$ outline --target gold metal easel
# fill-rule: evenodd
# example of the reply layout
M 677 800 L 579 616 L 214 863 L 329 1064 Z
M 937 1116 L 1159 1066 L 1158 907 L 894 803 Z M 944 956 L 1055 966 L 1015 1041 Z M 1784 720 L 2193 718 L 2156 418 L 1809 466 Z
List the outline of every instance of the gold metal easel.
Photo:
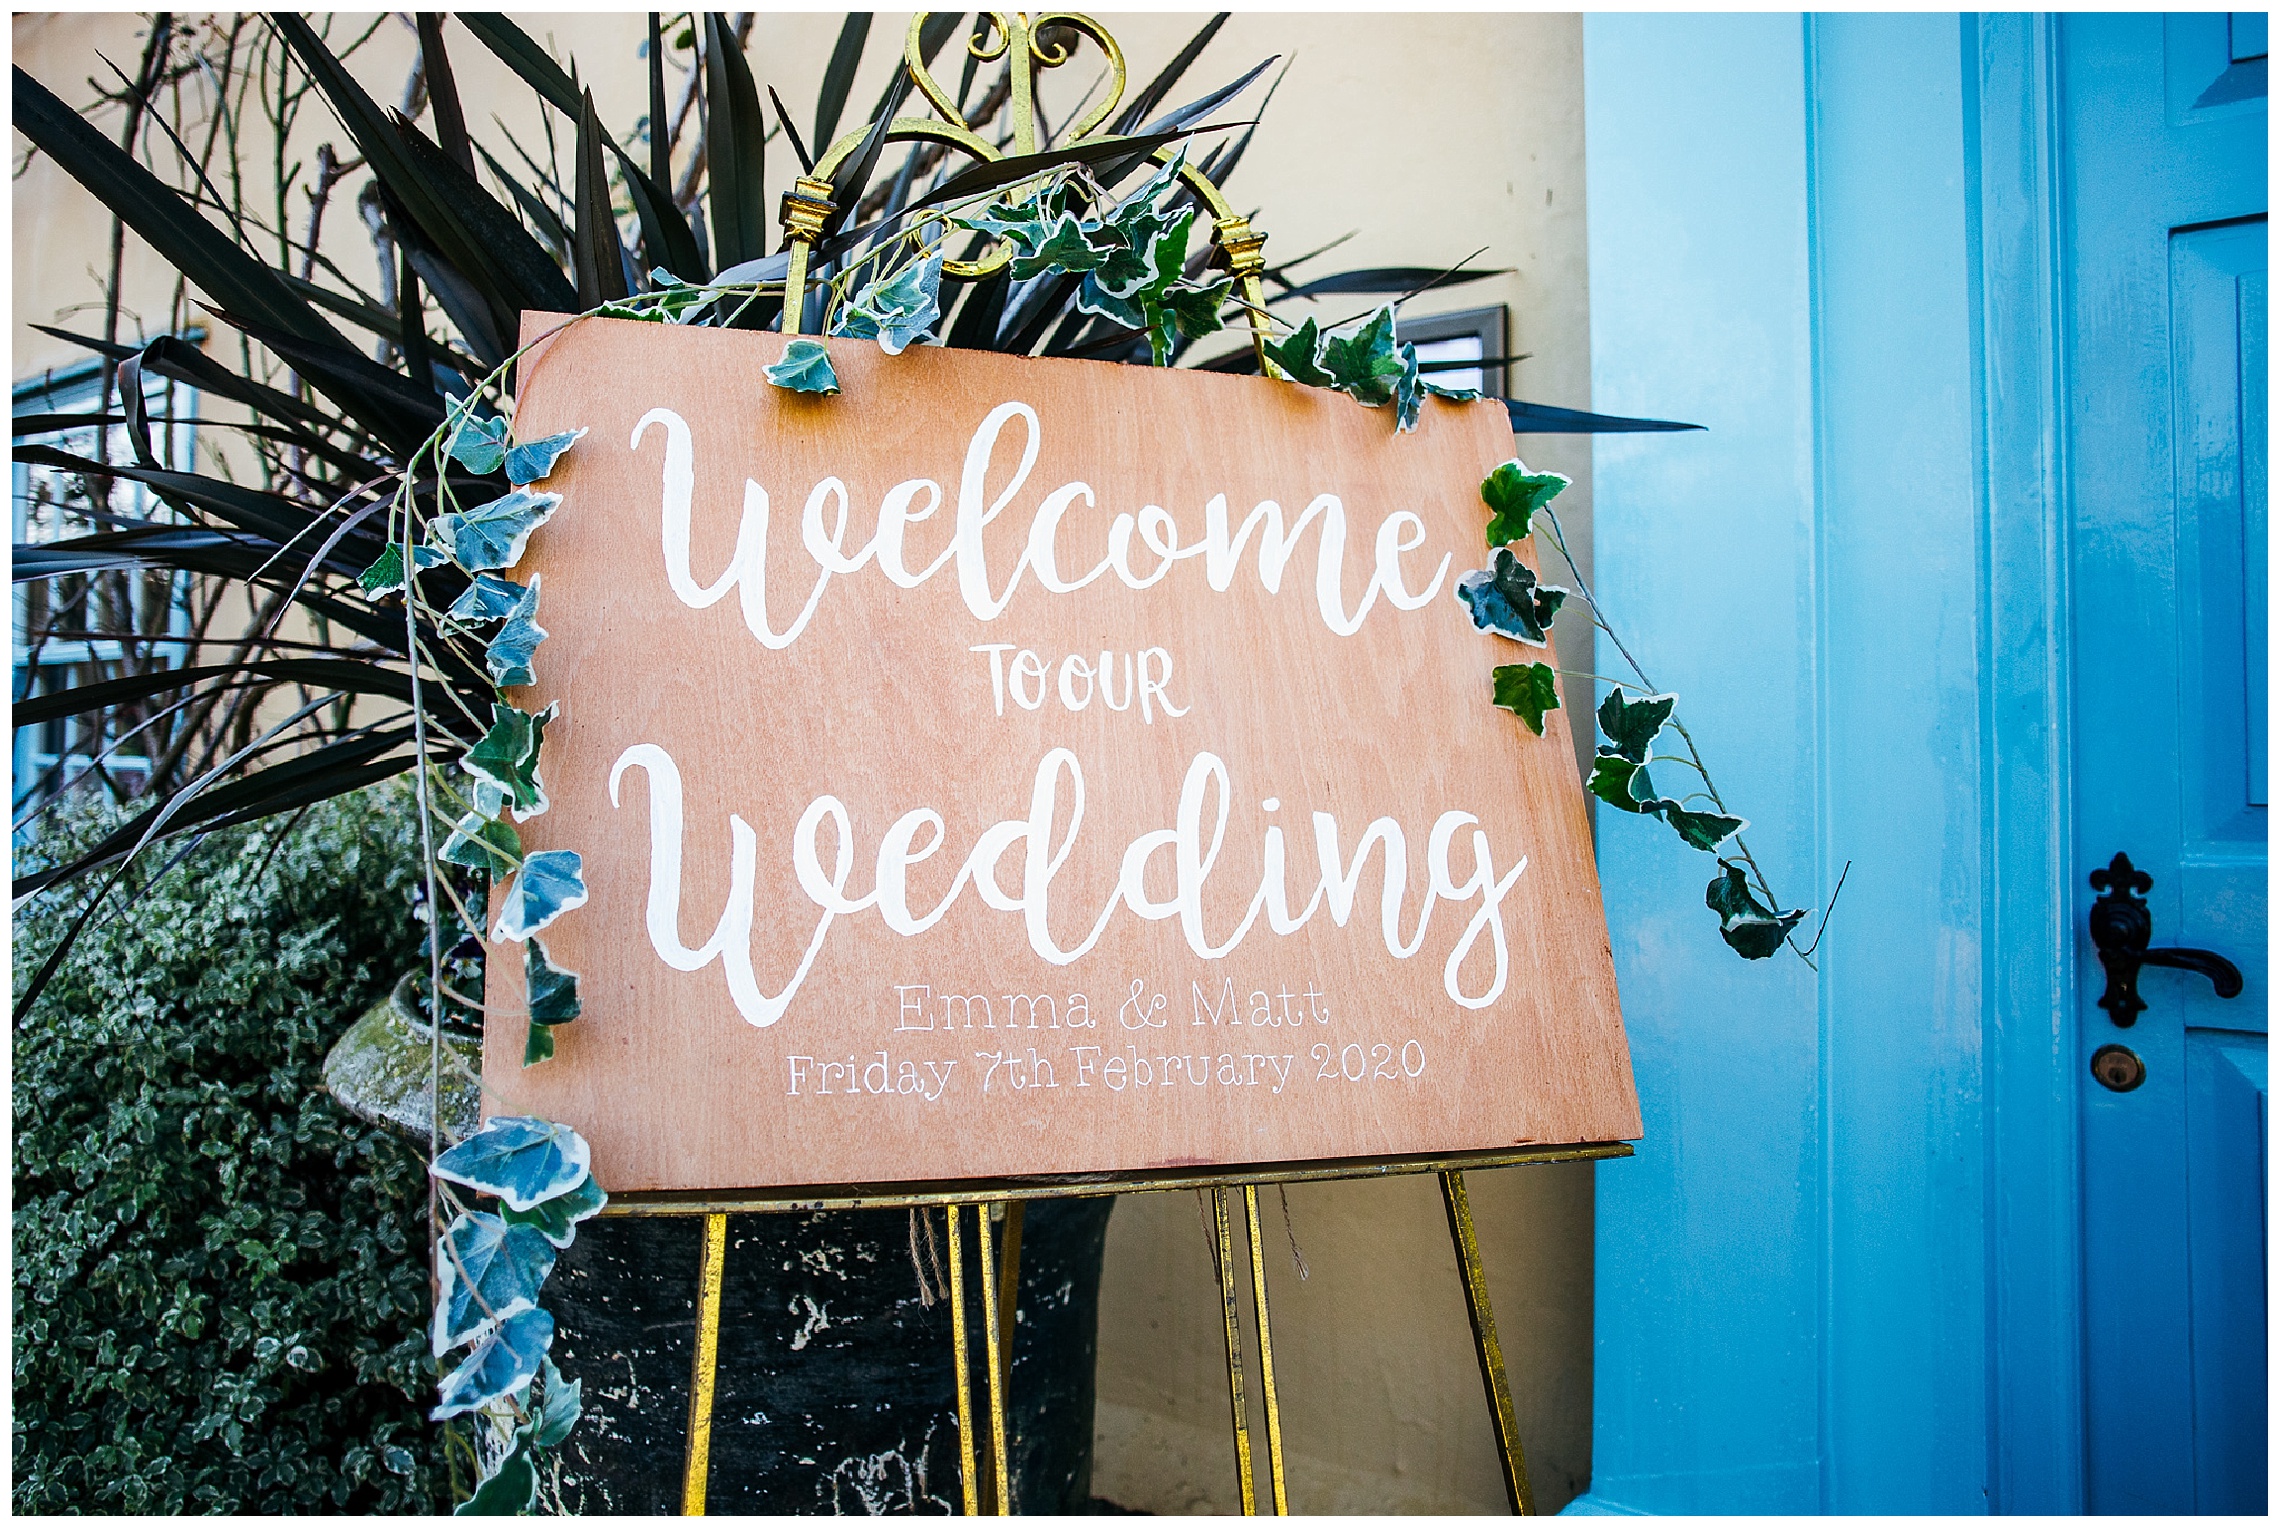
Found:
M 1027 1200 L 1197 1189 L 1211 1196 L 1214 1253 L 1223 1319 L 1234 1449 L 1243 1513 L 1258 1514 L 1241 1318 L 1242 1280 L 1235 1267 L 1233 1228 L 1237 1193 L 1245 1226 L 1273 1513 L 1287 1514 L 1288 1494 L 1257 1190 L 1272 1184 L 1438 1173 L 1511 1509 L 1524 1516 L 1535 1510 L 1463 1175 L 1471 1168 L 1629 1156 L 1629 1145 L 1610 1143 L 1402 1158 L 940 1184 L 881 1185 L 704 1196 L 626 1194 L 613 1198 L 604 1215 L 704 1215 L 683 1513 L 703 1515 L 707 1494 L 727 1216 L 733 1213 L 942 1207 L 947 1217 L 951 1319 L 964 1514 L 1012 1514 L 1006 1411 L 1022 1217 Z M 1117 134 L 1095 134 L 1122 99 L 1127 71 L 1120 48 L 1101 24 L 1079 13 L 986 13 L 966 48 L 980 62 L 1008 58 L 1013 155 L 1037 153 L 1036 73 L 1068 63 L 1071 51 L 1043 38 L 1050 28 L 1076 32 L 1100 46 L 1111 70 L 1108 93 L 1068 133 L 1063 145 L 1117 142 Z M 870 136 L 868 124 L 831 144 L 781 201 L 787 259 L 782 330 L 802 333 L 811 262 L 837 209 L 833 177 Z M 1282 375 L 1268 355 L 1262 248 L 1265 241 L 1206 175 L 1183 160 L 1178 175 L 1210 212 L 1217 257 L 1235 278 L 1265 375 Z M 1008 155 L 973 132 L 926 65 L 919 43 L 927 12 L 912 17 L 903 62 L 912 84 L 940 116 L 893 118 L 883 141 L 939 143 L 985 163 Z M 968 1206 L 978 1241 L 988 1432 L 986 1460 L 977 1451 L 963 1248 Z M 972 281 L 1006 266 L 1013 250 L 1002 243 L 974 262 L 944 261 L 944 276 Z M 992 1213 L 1004 1205 L 1005 1227 L 993 1250 Z M 1150 157 L 1169 165 L 1177 150 L 1165 146 Z
M 1022 1207 L 1028 1200 L 1184 1190 L 1209 1192 L 1229 1383 L 1230 1411 L 1242 1511 L 1258 1514 L 1241 1311 L 1244 1278 L 1236 1267 L 1233 1226 L 1238 1213 L 1244 1221 L 1266 1427 L 1271 1511 L 1288 1513 L 1288 1493 L 1257 1193 L 1264 1186 L 1438 1173 L 1511 1511 L 1530 1516 L 1535 1508 L 1465 1184 L 1467 1170 L 1628 1156 L 1632 1148 L 1619 1142 L 1380 1159 L 1274 1164 L 973 1182 L 854 1185 L 702 1195 L 628 1193 L 612 1197 L 604 1216 L 704 1216 L 705 1222 L 698 1292 L 683 1511 L 696 1516 L 705 1511 L 727 1217 L 732 1213 L 783 1213 L 872 1209 L 943 1209 L 947 1215 L 953 1370 L 956 1385 L 963 1509 L 966 1515 L 1008 1515 L 1014 1511 L 1008 1467 L 1007 1401 Z M 963 1249 L 970 1206 L 979 1252 L 987 1454 L 979 1452 Z M 1003 1205 L 1006 1226 L 993 1236 L 992 1209 Z

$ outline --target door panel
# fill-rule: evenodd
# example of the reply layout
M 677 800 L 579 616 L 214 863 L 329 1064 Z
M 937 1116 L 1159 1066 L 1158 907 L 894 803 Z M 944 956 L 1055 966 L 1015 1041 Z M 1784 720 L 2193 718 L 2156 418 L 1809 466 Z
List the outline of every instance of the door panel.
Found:
M 2185 847 L 2188 858 L 2244 867 L 2260 862 L 2264 837 L 2265 573 L 2263 458 L 2266 422 L 2263 342 L 2266 227 L 2262 221 L 2179 231 L 2170 239 L 2180 556 L 2179 625 L 2192 645 L 2183 675 L 2188 801 Z
M 2266 1290 L 2268 1251 L 2265 1214 L 2267 1178 L 2267 1056 L 2264 1036 L 2196 1029 L 2187 1031 L 2187 1110 L 2189 1145 L 2191 1298 L 2195 1317 L 2192 1358 L 2196 1452 L 2196 1507 L 2200 1512 L 2246 1514 L 2264 1513 L 2268 1427 Z
M 2081 1087 L 2088 1501 L 2102 1513 L 2264 1510 L 2264 1087 L 2266 1008 L 2265 565 L 2265 115 L 2263 59 L 2243 59 L 2226 15 L 2185 16 L 2066 15 L 2060 22 L 2063 274 L 2068 392 L 2064 443 L 2071 504 L 2076 922 L 2083 993 L 2076 1028 Z M 2087 934 L 2088 874 L 2120 850 L 2152 875 L 2153 944 L 2210 948 L 2241 968 L 2246 990 L 2226 1001 L 2197 973 L 2149 968 L 2140 980 L 2148 1010 L 2126 1029 L 2095 1005 L 2104 983 Z M 2090 1056 L 2119 1043 L 2143 1061 L 2144 1082 L 2123 1092 L 2090 1080 Z

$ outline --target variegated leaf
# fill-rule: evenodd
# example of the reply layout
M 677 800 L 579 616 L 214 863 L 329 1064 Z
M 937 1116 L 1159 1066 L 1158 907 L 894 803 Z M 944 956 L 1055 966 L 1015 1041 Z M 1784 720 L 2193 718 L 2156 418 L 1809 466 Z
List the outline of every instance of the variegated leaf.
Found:
M 582 859 L 576 850 L 547 850 L 528 854 L 505 894 L 505 906 L 492 935 L 493 942 L 523 941 L 588 900 L 588 892 L 582 878 Z
M 535 618 L 540 596 L 540 576 L 534 574 L 529 584 L 485 649 L 486 668 L 494 684 L 502 689 L 535 682 L 534 657 L 536 647 L 547 638 L 547 632 L 537 625 Z
M 440 1156 L 430 1168 L 433 1175 L 499 1198 L 510 1209 L 525 1210 L 571 1191 L 590 1171 L 591 1151 L 573 1128 L 528 1116 L 496 1116 L 484 1122 L 481 1129 Z
M 786 348 L 783 359 L 762 369 L 766 380 L 773 385 L 790 391 L 834 396 L 841 390 L 826 347 L 813 340 L 795 338 Z
M 439 1405 L 430 1412 L 430 1420 L 439 1421 L 481 1408 L 488 1403 L 515 1396 L 530 1384 L 552 1342 L 555 1329 L 554 1317 L 542 1309 L 528 1309 L 508 1318 L 483 1338 L 466 1360 L 441 1381 Z
M 558 715 L 558 704 L 534 714 L 503 703 L 494 703 L 492 724 L 487 734 L 463 755 L 460 763 L 470 774 L 505 793 L 517 821 L 526 821 L 543 813 L 548 807 L 548 798 L 538 772 L 545 728 Z
M 1546 645 L 1551 625 L 1568 592 L 1563 587 L 1539 584 L 1533 572 L 1507 548 L 1498 548 L 1490 570 L 1477 570 L 1460 577 L 1455 590 L 1457 598 L 1469 607 L 1476 628 L 1539 647 Z
M 561 494 L 517 488 L 506 495 L 466 511 L 441 515 L 430 524 L 429 540 L 446 551 L 458 566 L 469 572 L 513 567 L 520 559 L 531 533 L 546 521 L 561 504 Z
M 540 1288 L 555 1264 L 558 1245 L 534 1227 L 513 1224 L 490 1212 L 470 1211 L 459 1214 L 440 1241 L 436 1253 L 438 1294 L 431 1327 L 431 1351 L 438 1357 L 492 1329 L 496 1323 L 535 1306 Z

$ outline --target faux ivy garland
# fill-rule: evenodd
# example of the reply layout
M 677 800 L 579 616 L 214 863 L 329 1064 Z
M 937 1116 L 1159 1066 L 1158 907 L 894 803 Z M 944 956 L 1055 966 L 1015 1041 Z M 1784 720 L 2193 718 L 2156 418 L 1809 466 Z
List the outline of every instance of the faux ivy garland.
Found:
M 824 287 L 825 332 L 833 336 L 875 339 L 889 355 L 934 339 L 943 317 L 941 286 L 948 241 L 961 231 L 1011 247 L 1008 275 L 1016 283 L 1003 322 L 1008 328 L 1022 322 L 1025 302 L 1060 278 L 1079 277 L 1078 310 L 1147 336 L 1155 366 L 1169 366 L 1179 345 L 1225 329 L 1224 311 L 1235 299 L 1229 275 L 1207 276 L 1191 240 L 1197 209 L 1178 205 L 1184 150 L 1172 153 L 1137 191 L 1114 200 L 1082 166 L 1063 167 L 1022 194 L 1006 193 L 980 208 L 931 218 L 853 260 Z M 1414 346 L 1395 338 L 1395 302 L 1323 331 L 1311 317 L 1264 348 L 1289 379 L 1344 393 L 1370 408 L 1393 404 L 1397 431 L 1414 430 L 1427 395 L 1470 402 L 1479 392 L 1440 386 L 1422 376 Z M 768 382 L 793 391 L 834 395 L 840 386 L 825 347 L 813 339 L 793 339 L 779 362 L 764 369 Z M 682 322 L 697 298 L 683 294 L 678 304 L 614 305 L 604 315 Z M 680 285 L 682 294 L 708 291 Z
M 420 575 L 450 565 L 466 576 L 466 587 L 437 620 L 445 642 L 477 644 L 496 694 L 480 736 L 463 742 L 456 775 L 432 766 L 423 727 L 417 776 L 422 812 L 451 830 L 430 859 L 506 882 L 490 940 L 522 946 L 528 1003 L 526 1066 L 553 1056 L 556 1029 L 581 1015 L 577 974 L 553 963 L 538 933 L 588 900 L 577 851 L 524 852 L 516 826 L 548 809 L 539 756 L 554 707 L 532 715 L 511 704 L 503 691 L 535 681 L 535 653 L 547 634 L 537 621 L 542 581 L 511 579 L 532 533 L 560 507 L 561 496 L 540 486 L 584 430 L 517 442 L 503 417 L 477 417 L 470 402 L 459 407 L 407 467 L 394 508 L 400 517 L 389 548 L 361 577 L 368 598 L 403 597 L 409 627 L 425 609 Z M 528 1117 L 497 1117 L 447 1150 L 436 1138 L 429 1171 L 447 1224 L 436 1241 L 432 1352 L 439 1361 L 463 1353 L 442 1378 L 432 1420 L 472 1422 L 477 1483 L 460 1514 L 528 1511 L 538 1502 L 541 1457 L 565 1438 L 581 1412 L 581 1385 L 565 1381 L 549 1357 L 555 1322 L 537 1301 L 559 1253 L 608 1199 L 591 1174 L 588 1145 L 568 1127 Z M 504 472 L 511 490 L 490 502 L 459 509 L 443 467 L 448 460 L 481 475 Z M 431 1035 L 435 1067 L 444 1064 L 439 1030 L 446 1001 L 473 1010 L 476 1002 L 443 986 L 440 931 L 431 926 Z M 422 459 L 432 461 L 445 509 L 415 534 L 408 487 Z M 480 935 L 484 915 L 463 904 L 430 864 L 427 906 L 440 922 L 439 889 L 452 901 L 463 926 Z

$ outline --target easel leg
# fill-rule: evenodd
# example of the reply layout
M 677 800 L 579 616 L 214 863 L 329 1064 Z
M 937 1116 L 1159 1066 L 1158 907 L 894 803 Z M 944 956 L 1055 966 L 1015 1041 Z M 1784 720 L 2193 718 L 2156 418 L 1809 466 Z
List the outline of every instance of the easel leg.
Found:
M 1011 1515 L 1003 1392 L 1004 1364 L 996 1285 L 998 1281 L 993 1258 L 989 1204 L 977 1205 L 978 1245 L 985 1324 L 985 1354 L 989 1384 L 991 1460 L 995 1485 L 993 1515 Z
M 1018 1299 L 1019 1270 L 1025 1206 L 1021 1200 L 1010 1201 L 996 1235 L 1000 1237 L 996 1259 L 996 1294 L 994 1304 L 997 1327 L 1001 1339 L 997 1378 L 1009 1395 Z M 1000 1484 L 994 1472 L 984 1470 L 984 1491 L 999 1503 L 1000 1511 L 1009 1514 L 1015 1510 L 1010 1482 Z
M 1269 1448 L 1270 1477 L 1276 1515 L 1288 1515 L 1288 1509 L 1278 1397 L 1275 1378 L 1264 1259 L 1256 1185 L 1243 1186 L 1254 1299 L 1261 1350 L 1262 1375 Z
M 1000 1329 L 1005 1341 L 1005 1370 L 1009 1383 L 1018 1294 L 1018 1279 L 1023 1232 L 1025 1203 L 1016 1199 L 1008 1204 L 1000 1234 L 1002 1238 L 998 1256 L 998 1282 L 997 1305 Z
M 705 1515 L 709 1474 L 709 1444 L 715 1396 L 720 1308 L 726 1245 L 726 1214 L 715 1213 L 705 1216 L 698 1291 L 689 1424 L 684 1479 L 683 1515 Z
M 950 1295 L 954 1356 L 954 1369 L 960 1452 L 963 1515 L 980 1514 L 971 1396 L 969 1346 L 964 1295 L 961 1224 L 963 1207 L 954 1203 L 946 1205 Z
M 1485 1388 L 1501 1451 L 1508 1501 L 1516 1515 L 1534 1515 L 1534 1506 L 1512 1401 L 1462 1171 L 1443 1171 L 1440 1176 L 1451 1234 L 1459 1265 Z
M 1244 1380 L 1242 1341 L 1240 1329 L 1238 1287 L 1234 1272 L 1230 1212 L 1226 1187 L 1212 1189 L 1216 1244 L 1216 1260 L 1222 1300 L 1233 1430 L 1243 1515 L 1257 1515 Z

